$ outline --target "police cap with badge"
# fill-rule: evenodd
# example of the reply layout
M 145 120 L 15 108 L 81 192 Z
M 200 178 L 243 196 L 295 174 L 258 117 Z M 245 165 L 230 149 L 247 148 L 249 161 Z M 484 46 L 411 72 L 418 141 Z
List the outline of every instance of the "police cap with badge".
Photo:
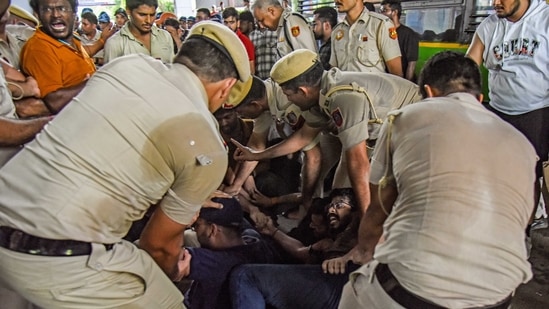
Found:
M 202 21 L 194 25 L 191 29 L 187 40 L 194 38 L 199 38 L 207 41 L 216 47 L 232 61 L 237 71 L 237 81 L 231 90 L 226 106 L 233 107 L 239 104 L 248 93 L 251 87 L 253 81 L 250 69 L 247 53 L 244 46 L 240 40 L 232 30 L 220 23 L 209 21 Z

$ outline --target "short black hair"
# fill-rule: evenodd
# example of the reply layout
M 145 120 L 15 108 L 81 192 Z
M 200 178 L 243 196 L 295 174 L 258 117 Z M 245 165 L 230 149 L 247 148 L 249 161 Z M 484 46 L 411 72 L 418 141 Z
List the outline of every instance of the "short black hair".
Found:
M 175 29 L 179 29 L 180 25 L 179 21 L 177 19 L 173 18 L 168 18 L 164 21 L 163 26 L 171 26 L 175 28 Z
M 248 22 L 254 23 L 255 21 L 253 15 L 250 11 L 244 11 L 239 14 L 239 19 L 242 21 L 250 21 Z
M 29 3 L 34 12 L 39 13 L 39 7 L 41 0 L 30 0 Z M 77 11 L 78 4 L 78 0 L 67 0 L 69 3 L 71 7 L 71 10 L 76 13 Z
M 323 198 L 317 197 L 312 199 L 311 206 L 309 209 L 309 215 L 321 215 L 326 218 L 326 206 L 330 204 L 331 198 L 329 197 L 325 197 Z
M 324 6 L 326 7 L 321 7 L 316 9 L 313 13 L 314 15 L 318 14 L 318 18 L 323 22 L 328 22 L 331 26 L 333 28 L 335 27 L 338 21 L 338 14 L 335 8 L 328 6 Z
M 356 198 L 355 193 L 353 189 L 349 187 L 345 188 L 334 188 L 330 193 L 330 199 L 332 199 L 337 196 L 341 196 L 346 197 L 349 199 L 349 203 L 353 210 L 358 209 L 357 199 Z
M 200 12 L 204 13 L 205 14 L 209 17 L 210 17 L 211 13 L 209 9 L 207 8 L 199 8 L 198 10 L 197 8 L 197 13 Z
M 173 62 L 182 64 L 186 66 L 200 78 L 210 82 L 220 81 L 226 78 L 237 78 L 238 74 L 233 60 L 229 58 L 229 56 L 212 43 L 202 38 L 190 36 L 183 43 L 178 53 L 175 57 Z
M 425 84 L 440 91 L 442 96 L 457 92 L 466 92 L 477 96 L 482 93 L 481 80 L 481 75 L 478 65 L 471 59 L 467 57 L 462 53 L 450 51 L 444 51 L 436 54 L 429 59 L 425 64 L 418 77 L 418 84 L 422 95 L 425 99 L 427 95 L 425 88 Z
M 81 19 L 85 19 L 91 23 L 96 25 L 98 24 L 98 20 L 96 15 L 92 12 L 86 12 L 81 15 Z
M 391 9 L 392 10 L 398 11 L 397 15 L 400 20 L 402 9 L 401 1 L 399 0 L 385 0 L 381 2 L 382 7 L 384 5 L 389 5 L 389 6 Z
M 129 10 L 133 10 L 138 8 L 141 5 L 145 5 L 153 7 L 158 8 L 158 1 L 156 0 L 126 0 L 126 6 Z
M 243 106 L 253 101 L 256 101 L 265 97 L 266 95 L 266 88 L 264 82 L 259 77 L 255 76 L 253 76 L 252 84 L 249 92 L 238 106 Z
M 225 9 L 224 9 L 222 13 L 222 18 L 225 19 L 229 17 L 235 17 L 236 20 L 239 20 L 239 15 L 237 10 L 233 7 L 229 7 Z

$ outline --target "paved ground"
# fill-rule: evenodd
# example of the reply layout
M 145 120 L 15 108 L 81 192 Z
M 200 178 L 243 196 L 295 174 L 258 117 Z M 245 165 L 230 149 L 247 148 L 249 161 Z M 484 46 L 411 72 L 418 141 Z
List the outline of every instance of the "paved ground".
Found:
M 532 231 L 532 249 L 530 259 L 532 265 L 534 276 L 532 280 L 522 286 L 518 289 L 512 304 L 512 309 L 549 309 L 549 228 L 545 228 Z
M 532 265 L 534 276 L 528 283 L 521 285 L 517 291 L 512 303 L 511 309 L 549 309 L 549 228 L 545 228 L 532 231 L 532 248 L 531 255 L 529 260 Z M 283 218 L 279 222 L 283 230 L 290 230 L 296 223 L 296 221 Z

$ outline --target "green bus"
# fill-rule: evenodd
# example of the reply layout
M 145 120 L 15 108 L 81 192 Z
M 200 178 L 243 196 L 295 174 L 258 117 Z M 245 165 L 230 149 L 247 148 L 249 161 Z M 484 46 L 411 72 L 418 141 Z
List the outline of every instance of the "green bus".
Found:
M 451 50 L 466 53 L 477 26 L 482 20 L 494 12 L 490 0 L 432 0 L 408 1 L 402 0 L 402 7 L 401 22 L 416 31 L 420 37 L 419 56 L 416 67 L 416 75 L 420 71 L 427 59 L 438 52 L 445 50 Z M 307 17 L 312 17 L 314 9 L 325 6 L 334 6 L 334 0 L 293 0 L 293 4 L 297 11 Z M 483 81 L 483 90 L 486 100 L 488 100 L 487 71 L 482 67 Z M 364 1 L 373 3 L 377 9 L 381 1 Z M 343 14 L 340 19 L 344 18 Z

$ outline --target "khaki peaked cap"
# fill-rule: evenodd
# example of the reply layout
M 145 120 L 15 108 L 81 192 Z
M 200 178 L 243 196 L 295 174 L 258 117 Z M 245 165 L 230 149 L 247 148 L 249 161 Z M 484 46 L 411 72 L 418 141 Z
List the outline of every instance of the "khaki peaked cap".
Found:
M 238 76 L 237 82 L 232 89 L 227 103 L 233 107 L 240 103 L 250 90 L 252 82 L 250 67 L 247 53 L 245 48 L 241 41 L 233 31 L 222 24 L 211 21 L 201 21 L 193 26 L 190 31 L 188 38 L 199 37 L 206 40 L 214 45 L 230 58 L 234 63 Z
M 310 69 L 319 61 L 317 53 L 307 49 L 298 49 L 286 55 L 276 62 L 270 71 L 270 75 L 273 80 L 280 85 L 293 79 L 308 71 Z
M 13 4 L 11 4 L 9 8 L 9 10 L 10 14 L 18 17 L 32 22 L 37 26 L 39 25 L 39 22 L 37 18 L 29 12 L 17 5 Z

